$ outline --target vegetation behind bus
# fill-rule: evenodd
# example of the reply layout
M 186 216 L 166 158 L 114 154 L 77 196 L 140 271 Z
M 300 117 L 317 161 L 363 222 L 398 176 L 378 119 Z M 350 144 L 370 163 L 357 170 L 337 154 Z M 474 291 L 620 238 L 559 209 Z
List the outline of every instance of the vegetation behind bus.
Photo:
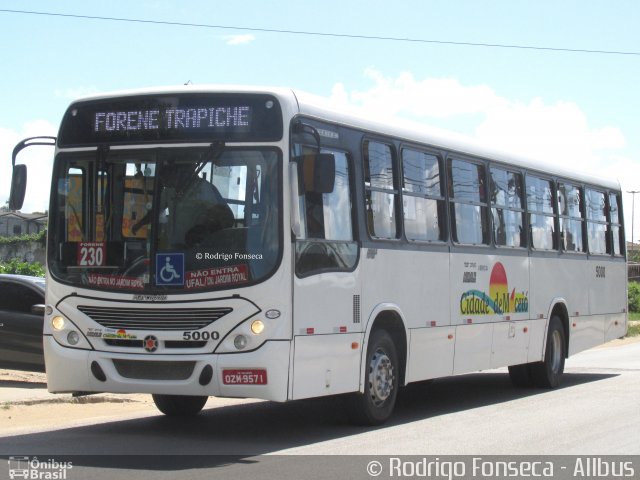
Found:
M 30 276 L 43 277 L 45 276 L 45 268 L 38 262 L 31 263 L 15 258 L 7 262 L 0 263 L 0 273 L 5 274 L 26 275 Z

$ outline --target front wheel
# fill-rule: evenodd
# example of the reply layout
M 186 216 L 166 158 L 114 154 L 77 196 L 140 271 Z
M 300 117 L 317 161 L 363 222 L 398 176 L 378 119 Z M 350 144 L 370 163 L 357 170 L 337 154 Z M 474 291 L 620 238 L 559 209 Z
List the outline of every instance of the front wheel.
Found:
M 208 396 L 191 396 L 169 395 L 153 394 L 152 397 L 157 408 L 163 413 L 168 416 L 193 416 L 198 414 L 202 409 L 208 400 Z
M 399 382 L 398 378 L 399 372 L 398 358 L 395 345 L 390 335 L 384 330 L 377 330 L 371 334 L 368 346 L 366 359 L 367 367 L 365 382 L 364 393 L 356 393 L 349 396 L 347 406 L 350 419 L 354 423 L 360 425 L 378 425 L 383 423 L 391 416 L 396 400 Z
M 566 353 L 566 347 L 565 332 L 560 318 L 556 316 L 552 316 L 549 326 L 545 355 L 544 360 L 531 365 L 531 371 L 533 382 L 537 387 L 546 388 L 555 388 L 560 385 L 564 368 Z

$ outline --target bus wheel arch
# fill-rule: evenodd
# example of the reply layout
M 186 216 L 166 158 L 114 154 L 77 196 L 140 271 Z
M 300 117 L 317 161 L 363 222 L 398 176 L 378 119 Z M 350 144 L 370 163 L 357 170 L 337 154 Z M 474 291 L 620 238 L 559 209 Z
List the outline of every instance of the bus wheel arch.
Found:
M 350 420 L 354 423 L 360 425 L 379 425 L 385 422 L 392 414 L 395 404 L 399 388 L 404 382 L 406 368 L 407 348 L 406 332 L 400 315 L 393 311 L 383 311 L 377 314 L 366 337 L 365 347 L 363 353 L 361 384 L 361 391 L 350 394 L 346 398 L 346 405 Z
M 566 321 L 563 319 L 561 310 L 554 310 L 549 321 L 545 345 L 545 353 L 542 361 L 531 364 L 531 376 L 534 385 L 540 388 L 555 388 L 559 386 L 561 382 L 564 369 L 565 360 L 568 355 L 568 345 Z
M 408 354 L 408 340 L 404 322 L 400 313 L 396 310 L 385 310 L 378 313 L 371 325 L 368 335 L 366 345 L 374 332 L 381 329 L 387 331 L 394 343 L 397 351 L 400 370 L 399 375 L 399 385 L 404 387 L 405 383 Z

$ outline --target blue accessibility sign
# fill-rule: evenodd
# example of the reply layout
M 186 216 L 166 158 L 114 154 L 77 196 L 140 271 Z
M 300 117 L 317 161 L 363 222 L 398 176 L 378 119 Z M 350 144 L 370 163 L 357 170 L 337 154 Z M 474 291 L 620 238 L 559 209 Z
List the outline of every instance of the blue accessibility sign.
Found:
M 185 274 L 184 269 L 184 253 L 175 253 L 161 252 L 163 253 L 156 253 L 155 272 L 156 285 L 160 286 L 163 285 L 177 286 L 184 285 L 184 278 Z

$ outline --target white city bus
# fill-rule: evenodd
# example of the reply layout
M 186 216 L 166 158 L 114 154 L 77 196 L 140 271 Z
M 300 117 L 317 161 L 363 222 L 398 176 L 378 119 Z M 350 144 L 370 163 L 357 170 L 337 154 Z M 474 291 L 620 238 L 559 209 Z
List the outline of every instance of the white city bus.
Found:
M 381 424 L 391 415 L 399 388 L 412 382 L 506 366 L 516 386 L 556 387 L 560 382 L 566 356 L 624 335 L 627 327 L 624 231 L 620 184 L 492 150 L 423 127 L 408 128 L 391 119 L 380 122 L 334 110 L 312 96 L 289 90 L 190 86 L 102 95 L 75 101 L 65 113 L 57 139 L 29 139 L 15 147 L 11 206 L 22 206 L 27 167 L 15 164 L 18 151 L 31 144 L 55 143 L 48 238 L 47 284 L 44 344 L 49 391 L 151 393 L 159 409 L 170 416 L 199 413 L 209 396 L 248 397 L 284 401 L 344 393 L 352 420 L 364 424 Z

